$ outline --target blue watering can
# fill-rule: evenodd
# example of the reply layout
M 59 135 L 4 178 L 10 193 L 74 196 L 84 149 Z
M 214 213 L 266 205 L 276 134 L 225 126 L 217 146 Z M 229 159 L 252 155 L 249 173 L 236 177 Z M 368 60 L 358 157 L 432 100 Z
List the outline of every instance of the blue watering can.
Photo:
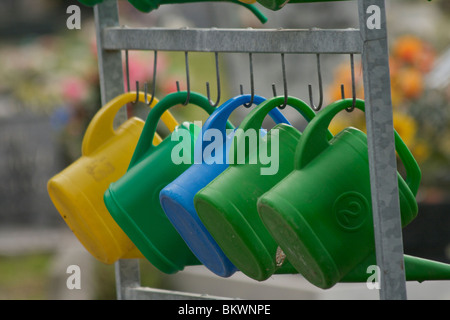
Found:
M 236 108 L 251 101 L 251 95 L 240 95 L 227 101 L 214 111 L 202 127 L 202 131 L 195 145 L 195 163 L 159 192 L 161 205 L 168 218 L 194 254 L 208 269 L 217 275 L 224 277 L 231 276 L 237 269 L 226 256 L 200 220 L 194 206 L 193 199 L 196 193 L 213 180 L 229 166 L 228 154 L 235 131 L 233 131 L 227 135 L 226 130 L 227 119 Z M 278 109 L 272 109 L 268 115 L 277 123 L 290 123 Z M 266 98 L 255 95 L 252 101 L 256 104 L 262 103 Z M 211 140 L 211 133 L 216 137 L 222 137 Z

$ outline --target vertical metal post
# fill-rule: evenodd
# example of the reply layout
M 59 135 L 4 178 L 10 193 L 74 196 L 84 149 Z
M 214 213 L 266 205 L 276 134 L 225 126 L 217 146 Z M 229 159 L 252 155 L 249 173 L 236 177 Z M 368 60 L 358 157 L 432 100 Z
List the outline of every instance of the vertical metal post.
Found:
M 119 18 L 117 1 L 106 1 L 94 7 L 94 13 L 96 28 L 98 59 L 99 73 L 101 96 L 101 102 L 103 106 L 110 100 L 124 92 L 124 82 L 121 50 L 107 50 L 103 49 L 102 32 L 105 27 L 114 27 L 119 26 Z M 139 259 L 128 259 L 126 260 L 120 260 L 115 263 L 115 270 L 117 298 L 122 299 L 126 298 L 126 288 L 140 286 Z M 121 109 L 114 120 L 121 123 L 126 120 L 126 110 Z
M 363 66 L 365 99 L 366 103 L 366 119 L 373 214 L 377 263 L 380 270 L 380 299 L 387 300 L 399 300 L 406 299 L 406 284 L 404 268 L 402 235 L 395 149 L 389 66 L 385 4 L 385 0 L 358 0 L 361 38 L 363 42 L 362 60 Z
M 122 65 L 122 56 L 120 50 L 105 50 L 103 47 L 103 29 L 107 27 L 119 27 L 119 21 L 117 1 L 104 1 L 103 3 L 99 4 L 94 7 L 94 13 L 96 28 L 97 48 L 100 84 L 102 105 L 106 104 L 108 101 L 124 92 L 124 81 Z
M 130 297 L 127 293 L 127 288 L 136 288 L 141 286 L 140 278 L 139 259 L 124 259 L 118 260 L 115 264 L 115 276 L 116 284 L 117 300 L 124 300 Z

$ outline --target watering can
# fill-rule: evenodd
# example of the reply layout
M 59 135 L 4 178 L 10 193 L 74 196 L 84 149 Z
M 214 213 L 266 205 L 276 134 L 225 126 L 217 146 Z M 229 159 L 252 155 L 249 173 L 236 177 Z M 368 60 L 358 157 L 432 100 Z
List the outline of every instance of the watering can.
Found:
M 160 5 L 167 4 L 172 4 L 192 2 L 202 2 L 219 1 L 224 2 L 224 1 L 233 3 L 238 4 L 248 9 L 259 19 L 261 23 L 267 22 L 267 19 L 254 5 L 243 2 L 236 0 L 128 0 L 135 8 L 144 13 L 148 13 L 159 8 Z M 87 6 L 91 7 L 101 3 L 104 1 L 117 1 L 115 0 L 77 0 L 81 3 Z
M 112 217 L 133 242 L 147 260 L 164 273 L 174 273 L 181 270 L 186 266 L 200 264 L 198 260 L 189 249 L 184 241 L 170 222 L 161 207 L 159 199 L 159 192 L 163 188 L 187 169 L 193 161 L 193 151 L 186 156 L 190 162 L 175 163 L 173 150 L 177 149 L 180 144 L 189 146 L 193 145 L 200 131 L 197 125 L 185 122 L 176 127 L 174 131 L 157 146 L 152 144 L 159 119 L 170 107 L 184 103 L 188 96 L 186 91 L 170 93 L 157 103 L 149 113 L 137 145 L 126 172 L 121 178 L 110 184 L 104 194 L 104 201 L 107 208 Z M 215 108 L 211 106 L 207 98 L 195 92 L 190 92 L 189 103 L 196 105 L 210 114 L 214 113 Z
M 306 104 L 297 98 L 280 96 L 263 102 L 246 116 L 236 131 L 230 151 L 230 166 L 194 196 L 194 207 L 201 221 L 214 239 L 232 263 L 242 272 L 253 279 L 261 281 L 266 279 L 275 273 L 296 273 L 295 269 L 286 261 L 276 258 L 277 249 L 278 245 L 265 228 L 258 215 L 256 204 L 258 197 L 267 191 L 294 169 L 293 160 L 296 145 L 301 136 L 301 132 L 289 125 L 281 123 L 276 125 L 263 137 L 258 134 L 253 135 L 257 138 L 254 143 L 248 145 L 244 142 L 249 138 L 251 133 L 258 132 L 265 117 L 271 110 L 281 105 L 285 102 L 301 113 L 306 120 L 311 120 L 315 115 L 314 111 Z M 261 155 L 270 149 L 273 156 L 278 156 L 278 163 L 270 162 Z
M 234 135 L 234 131 L 227 135 L 225 128 L 227 120 L 232 112 L 238 107 L 251 101 L 252 97 L 248 95 L 241 95 L 230 99 L 220 106 L 206 121 L 195 145 L 195 156 L 198 160 L 172 182 L 162 189 L 160 196 L 161 206 L 169 219 L 192 251 L 203 265 L 216 274 L 223 277 L 229 277 L 238 270 L 229 260 L 201 222 L 194 207 L 193 199 L 196 193 L 214 179 L 228 167 L 228 153 Z M 273 109 L 268 113 L 276 123 L 284 122 L 289 123 L 278 109 Z M 256 94 L 253 98 L 253 103 L 258 104 L 266 100 Z
M 258 199 L 258 212 L 267 229 L 280 246 L 293 266 L 310 282 L 320 288 L 330 288 L 375 250 L 367 144 L 367 136 L 361 131 L 354 128 L 346 128 L 330 141 L 327 138 L 327 129 L 334 116 L 342 110 L 352 106 L 353 99 L 345 99 L 333 103 L 323 110 L 312 120 L 304 131 L 296 149 L 295 162 L 295 169 L 274 187 Z M 415 198 L 421 179 L 421 172 L 411 153 L 396 131 L 395 140 L 396 150 L 405 167 L 407 176 L 406 182 L 398 173 L 398 181 L 400 201 L 401 223 L 403 228 L 417 216 L 418 207 Z M 356 100 L 355 107 L 364 111 L 364 101 Z
M 135 117 L 128 119 L 115 130 L 113 126 L 114 119 L 120 108 L 136 99 L 136 93 L 130 92 L 119 96 L 109 102 L 98 111 L 90 122 L 82 141 L 82 156 L 48 181 L 48 193 L 54 205 L 69 227 L 87 250 L 96 258 L 103 263 L 110 264 L 119 259 L 130 258 L 141 258 L 142 255 L 132 242 L 110 216 L 103 202 L 103 195 L 110 183 L 120 178 L 126 171 L 134 150 L 144 126 L 144 121 Z M 167 112 L 161 117 L 170 130 L 174 129 L 178 122 Z M 161 140 L 160 136 L 155 135 L 153 142 L 157 145 Z M 142 92 L 139 96 L 139 101 L 145 102 L 145 96 Z M 156 97 L 151 107 L 157 102 Z

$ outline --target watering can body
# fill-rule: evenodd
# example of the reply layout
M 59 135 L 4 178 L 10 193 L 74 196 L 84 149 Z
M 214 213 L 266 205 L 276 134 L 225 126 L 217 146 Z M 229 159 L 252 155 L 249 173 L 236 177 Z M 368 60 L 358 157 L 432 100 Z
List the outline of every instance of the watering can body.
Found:
M 169 108 L 175 105 L 184 103 L 187 96 L 186 92 L 176 92 L 168 95 L 157 104 L 150 112 L 127 171 L 121 178 L 110 184 L 104 195 L 104 201 L 109 213 L 142 253 L 145 258 L 157 268 L 166 273 L 173 273 L 181 270 L 187 265 L 198 265 L 199 261 L 192 253 L 165 215 L 159 201 L 159 194 L 162 189 L 189 167 L 190 163 L 172 161 L 175 155 L 173 151 L 177 149 L 181 143 L 191 150 L 188 155 L 183 155 L 192 161 L 194 152 L 194 144 L 200 131 L 199 127 L 194 124 L 185 122 L 175 128 L 175 130 L 158 145 L 154 146 L 151 142 L 160 116 Z M 201 107 L 210 113 L 215 109 L 209 105 L 208 99 L 191 91 L 190 96 L 190 102 Z
M 125 172 L 144 125 L 142 120 L 135 117 L 128 119 L 115 130 L 113 128 L 114 117 L 119 109 L 125 104 L 135 100 L 136 93 L 126 93 L 112 100 L 98 111 L 90 123 L 83 138 L 82 147 L 82 156 L 69 166 L 48 181 L 48 193 L 57 210 L 85 248 L 96 258 L 103 263 L 110 264 L 119 259 L 130 258 L 141 258 L 142 255 L 132 242 L 110 216 L 103 202 L 103 194 L 111 182 L 121 177 Z M 166 114 L 164 120 L 173 127 L 178 123 L 170 114 Z M 158 136 L 154 136 L 154 143 L 159 143 L 162 139 Z M 140 94 L 139 100 L 144 102 L 144 95 Z
M 276 259 L 277 245 L 263 225 L 258 215 L 256 204 L 258 197 L 268 190 L 290 172 L 293 168 L 293 155 L 301 133 L 293 127 L 283 123 L 275 125 L 264 137 L 257 135 L 258 139 L 263 145 L 268 146 L 274 143 L 280 148 L 274 151 L 279 154 L 279 161 L 277 169 L 269 174 L 261 174 L 269 165 L 263 162 L 258 151 L 263 150 L 257 146 L 252 150 L 251 145 L 245 152 L 245 159 L 244 163 L 238 163 L 240 144 L 246 140 L 246 133 L 251 130 L 258 131 L 264 118 L 271 109 L 283 104 L 284 97 L 277 97 L 264 102 L 246 116 L 237 130 L 230 151 L 230 165 L 219 175 L 205 187 L 194 196 L 194 206 L 200 219 L 226 255 L 237 268 L 249 277 L 261 281 L 266 279 L 275 273 L 294 273 L 295 269 L 286 260 L 284 264 Z M 287 104 L 296 107 L 308 121 L 316 115 L 307 105 L 295 98 L 289 97 Z
M 258 212 L 264 224 L 280 246 L 293 266 L 309 281 L 320 288 L 330 288 L 365 258 L 374 251 L 374 237 L 371 196 L 366 134 L 354 128 L 346 128 L 329 141 L 325 138 L 324 131 L 335 114 L 352 104 L 352 99 L 339 101 L 325 108 L 306 128 L 297 148 L 295 160 L 296 169 L 258 199 Z M 416 217 L 418 208 L 415 197 L 420 181 L 420 171 L 413 157 L 396 132 L 396 148 L 408 172 L 408 185 L 398 173 L 402 227 L 406 225 Z M 364 103 L 358 99 L 355 107 L 364 110 Z
M 202 127 L 202 131 L 196 143 L 196 158 L 201 160 L 193 164 L 176 179 L 166 186 L 160 193 L 160 202 L 167 216 L 192 251 L 204 266 L 216 274 L 223 277 L 228 277 L 238 270 L 229 260 L 201 222 L 195 209 L 193 200 L 196 193 L 213 180 L 228 167 L 228 153 L 235 131 L 227 134 L 225 128 L 227 120 L 233 110 L 245 103 L 250 103 L 251 95 L 241 95 L 228 100 L 217 109 L 208 119 Z M 283 122 L 288 123 L 287 119 L 275 108 L 269 114 L 276 123 Z M 253 103 L 258 104 L 266 100 L 259 96 L 253 96 Z M 212 140 L 211 133 L 215 134 Z

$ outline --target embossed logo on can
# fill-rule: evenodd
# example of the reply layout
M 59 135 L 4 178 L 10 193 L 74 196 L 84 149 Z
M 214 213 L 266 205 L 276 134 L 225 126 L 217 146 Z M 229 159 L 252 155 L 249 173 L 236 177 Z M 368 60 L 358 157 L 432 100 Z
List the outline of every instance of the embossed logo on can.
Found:
M 347 192 L 339 196 L 336 200 L 333 206 L 333 210 L 337 220 L 338 224 L 343 228 L 349 231 L 357 230 L 359 228 L 363 225 L 368 215 L 369 211 L 369 205 L 367 200 L 361 193 L 350 191 L 352 192 Z

